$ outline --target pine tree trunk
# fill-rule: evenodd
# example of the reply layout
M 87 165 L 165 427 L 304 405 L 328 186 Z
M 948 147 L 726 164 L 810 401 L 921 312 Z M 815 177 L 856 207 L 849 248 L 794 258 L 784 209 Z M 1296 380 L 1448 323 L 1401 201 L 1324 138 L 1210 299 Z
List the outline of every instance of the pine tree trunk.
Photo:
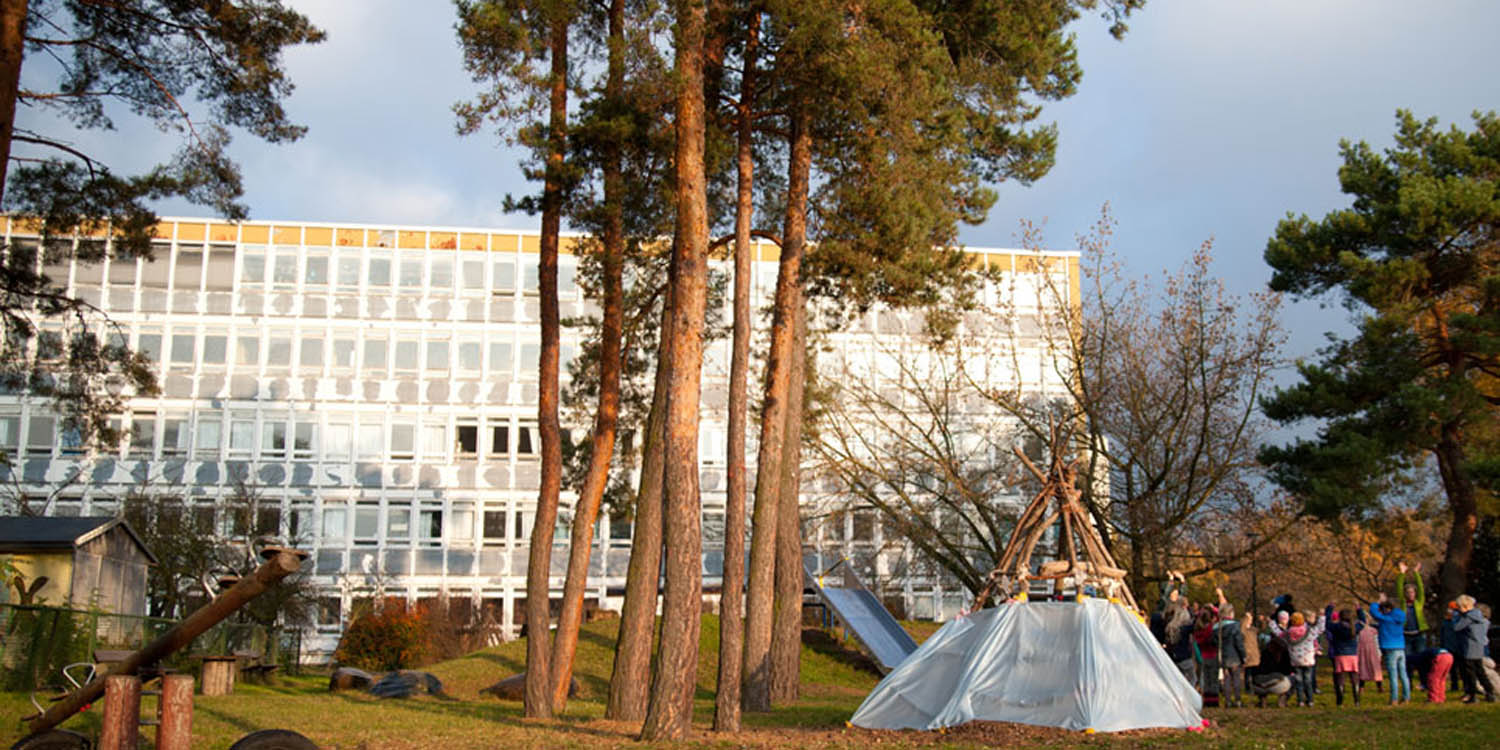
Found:
M 620 400 L 621 355 L 623 331 L 624 181 L 618 142 L 607 143 L 603 171 L 605 214 L 602 234 L 603 272 L 603 306 L 600 336 L 598 408 L 594 425 L 589 468 L 576 505 L 571 534 L 571 546 L 560 615 L 551 655 L 553 711 L 560 712 L 566 705 L 582 618 L 595 523 L 607 484 L 615 446 Z M 609 11 L 609 56 L 605 98 L 612 102 L 620 101 L 624 86 L 624 0 L 611 0 Z
M 1438 444 L 1434 448 L 1440 473 L 1452 516 L 1452 521 L 1439 577 L 1440 602 L 1449 602 L 1465 592 L 1468 585 L 1468 572 L 1474 548 L 1474 537 L 1478 527 L 1478 508 L 1474 484 L 1464 469 L 1466 459 L 1458 426 L 1450 424 L 1443 427 Z
M 568 25 L 566 17 L 552 21 L 550 48 L 552 58 L 549 109 L 548 153 L 545 167 L 542 223 L 539 252 L 539 272 L 541 335 L 539 377 L 538 426 L 541 448 L 541 481 L 528 558 L 526 619 L 528 628 L 527 669 L 524 697 L 524 712 L 527 717 L 551 717 L 549 654 L 550 572 L 553 533 L 556 524 L 561 482 L 561 447 L 558 411 L 560 328 L 557 281 L 562 199 L 563 162 L 566 148 L 567 47 Z
M 672 308 L 672 365 L 668 384 L 665 429 L 664 513 L 665 581 L 660 645 L 647 714 L 641 733 L 642 741 L 680 740 L 690 731 L 698 663 L 702 593 L 702 557 L 698 454 L 698 429 L 704 318 L 707 294 L 707 224 L 703 71 L 705 8 L 701 1 L 678 3 L 676 42 L 677 101 L 676 108 L 676 241 L 674 249 L 674 272 L 677 278 Z
M 751 251 L 751 225 L 753 218 L 753 123 L 752 114 L 760 17 L 752 15 L 747 28 L 738 115 L 737 168 L 737 196 L 735 236 L 732 349 L 729 394 L 726 503 L 723 582 L 720 609 L 720 643 L 714 729 L 733 733 L 741 728 L 741 686 L 744 652 L 744 612 L 746 497 L 747 372 L 749 363 Z
M 652 402 L 648 415 L 643 447 L 642 465 L 636 500 L 635 517 L 625 593 L 605 718 L 622 721 L 642 721 L 646 714 L 649 682 L 642 677 L 650 672 L 660 579 L 662 546 L 662 486 L 665 457 L 664 430 L 668 374 L 671 368 L 671 314 L 674 295 L 670 281 L 663 305 L 659 351 Z
M 770 651 L 774 617 L 776 540 L 780 500 L 779 486 L 795 334 L 795 311 L 801 303 L 801 266 L 805 237 L 805 214 L 811 158 L 811 141 L 805 113 L 799 110 L 794 113 L 790 140 L 787 205 L 766 369 L 765 395 L 762 406 L 747 600 L 744 708 L 750 711 L 769 711 L 771 706 L 770 677 Z
M 0 0 L 0 204 L 3 200 L 13 136 L 21 68 L 24 55 L 24 42 L 28 0 Z
M 773 635 L 771 651 L 771 699 L 774 705 L 796 701 L 799 695 L 801 639 L 801 610 L 804 579 L 800 534 L 801 440 L 806 369 L 806 303 L 800 293 L 795 318 L 795 340 L 786 415 L 786 422 L 779 492 L 781 499 L 778 516 Z

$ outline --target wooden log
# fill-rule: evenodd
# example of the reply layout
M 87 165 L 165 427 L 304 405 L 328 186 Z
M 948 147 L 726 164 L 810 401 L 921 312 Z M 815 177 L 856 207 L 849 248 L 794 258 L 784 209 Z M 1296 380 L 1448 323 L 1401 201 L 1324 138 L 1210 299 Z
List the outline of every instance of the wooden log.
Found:
M 203 696 L 221 696 L 233 694 L 237 661 L 236 657 L 230 656 L 220 656 L 216 657 L 203 657 L 202 672 Z
M 191 726 L 192 722 L 194 681 L 190 675 L 182 674 L 173 674 L 163 678 L 160 702 L 160 723 L 157 730 L 156 750 L 191 750 Z
M 136 750 L 139 741 L 140 697 L 141 687 L 139 678 L 132 675 L 110 675 L 104 679 L 104 692 L 105 698 L 99 744 L 100 750 Z

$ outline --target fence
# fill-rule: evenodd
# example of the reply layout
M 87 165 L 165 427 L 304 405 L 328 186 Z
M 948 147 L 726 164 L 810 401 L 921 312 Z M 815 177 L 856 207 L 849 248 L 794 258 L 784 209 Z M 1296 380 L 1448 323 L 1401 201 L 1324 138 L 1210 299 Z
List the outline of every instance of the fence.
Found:
M 93 652 L 100 649 L 135 651 L 175 626 L 176 620 L 33 605 L 0 604 L 0 681 L 2 689 L 27 691 L 64 682 L 60 670 L 69 663 L 94 662 Z M 197 638 L 192 644 L 165 659 L 162 665 L 183 672 L 195 671 L 202 655 L 224 655 L 247 652 L 263 655 L 264 661 L 280 665 L 283 674 L 300 672 L 301 633 L 276 631 L 273 638 L 266 628 L 255 624 L 222 622 Z

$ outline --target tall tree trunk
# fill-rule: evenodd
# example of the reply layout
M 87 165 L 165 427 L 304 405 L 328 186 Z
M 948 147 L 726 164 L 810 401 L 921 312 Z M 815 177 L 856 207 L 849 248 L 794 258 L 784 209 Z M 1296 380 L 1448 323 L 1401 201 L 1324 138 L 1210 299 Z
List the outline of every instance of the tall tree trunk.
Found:
M 562 173 L 566 147 L 567 65 L 568 18 L 560 16 L 552 20 L 550 45 L 551 69 L 547 157 L 545 164 L 542 223 L 539 253 L 539 269 L 541 336 L 539 375 L 538 425 L 541 447 L 541 482 L 529 549 L 526 614 L 528 630 L 527 667 L 524 696 L 524 714 L 529 717 L 551 717 L 552 711 L 548 641 L 550 612 L 549 601 L 552 542 L 557 517 L 561 482 L 561 447 L 558 411 L 559 379 L 560 319 L 558 301 L 558 258 L 562 201 Z
M 660 341 L 653 395 L 646 426 L 641 471 L 636 499 L 635 518 L 625 592 L 605 718 L 623 721 L 642 721 L 646 714 L 649 682 L 643 678 L 650 670 L 661 570 L 662 538 L 662 489 L 665 458 L 664 427 L 669 375 L 672 361 L 670 343 L 672 339 L 673 273 L 669 273 L 668 289 L 663 302 Z
M 647 713 L 641 734 L 642 741 L 680 740 L 690 729 L 698 663 L 702 590 L 702 559 L 698 453 L 698 429 L 704 318 L 707 298 L 707 223 L 703 73 L 705 10 L 702 1 L 685 0 L 677 4 L 676 50 L 677 97 L 675 130 L 676 238 L 673 269 L 677 279 L 672 308 L 672 366 L 668 383 L 665 431 L 664 512 L 663 516 L 666 568 L 660 645 Z
M 775 587 L 775 614 L 771 652 L 771 697 L 773 704 L 784 704 L 797 700 L 799 693 L 801 641 L 801 610 L 804 579 L 800 532 L 801 442 L 806 370 L 806 340 L 807 336 L 806 303 L 799 290 L 799 299 L 794 322 L 795 341 L 792 353 L 791 381 L 788 395 L 778 517 Z
M 602 238 L 604 295 L 600 338 L 598 407 L 594 426 L 589 467 L 575 510 L 571 535 L 571 547 L 560 615 L 551 655 L 553 709 L 559 712 L 566 706 L 581 622 L 595 523 L 607 484 L 615 445 L 620 401 L 621 350 L 623 333 L 624 183 L 620 147 L 617 139 L 606 144 L 603 172 L 605 210 Z M 605 97 L 611 103 L 620 102 L 624 87 L 624 0 L 611 0 L 608 15 L 608 66 Z
M 720 641 L 714 727 L 718 731 L 737 732 L 741 726 L 741 686 L 744 652 L 744 607 L 746 507 L 746 479 L 747 379 L 750 331 L 751 227 L 753 216 L 753 112 L 756 58 L 758 50 L 759 14 L 752 14 L 748 23 L 738 110 L 737 159 L 737 196 L 735 234 L 732 349 L 729 394 L 726 508 L 723 581 L 720 609 Z
M 0 204 L 3 202 L 15 121 L 21 67 L 24 55 L 24 42 L 28 0 L 0 0 Z
M 1452 522 L 1439 578 L 1440 601 L 1447 602 L 1464 593 L 1468 583 L 1468 572 L 1474 548 L 1474 538 L 1478 525 L 1478 511 L 1475 487 L 1464 468 L 1465 456 L 1459 426 L 1450 424 L 1444 426 L 1434 451 L 1438 460 L 1439 471 L 1452 515 Z
M 771 642 L 774 616 L 776 541 L 780 500 L 779 486 L 795 335 L 795 313 L 801 302 L 801 266 L 805 237 L 805 214 L 811 158 L 811 142 L 806 115 L 800 108 L 794 111 L 789 147 L 787 208 L 774 302 L 770 345 L 767 359 L 765 393 L 762 406 L 747 599 L 744 710 L 769 711 L 771 706 Z

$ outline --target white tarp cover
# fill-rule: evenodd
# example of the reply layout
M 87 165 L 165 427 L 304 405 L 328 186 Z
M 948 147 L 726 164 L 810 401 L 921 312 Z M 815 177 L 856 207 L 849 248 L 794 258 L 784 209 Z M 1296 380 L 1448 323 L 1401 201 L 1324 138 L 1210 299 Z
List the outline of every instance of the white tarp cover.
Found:
M 1097 598 L 1078 602 L 1037 602 L 1005 604 L 949 621 L 879 683 L 850 720 L 856 726 L 875 729 L 933 729 L 955 726 L 974 720 L 1010 722 L 1078 730 L 1115 731 L 1152 727 L 1189 728 L 1201 726 L 1201 698 L 1138 619 L 1129 609 Z

